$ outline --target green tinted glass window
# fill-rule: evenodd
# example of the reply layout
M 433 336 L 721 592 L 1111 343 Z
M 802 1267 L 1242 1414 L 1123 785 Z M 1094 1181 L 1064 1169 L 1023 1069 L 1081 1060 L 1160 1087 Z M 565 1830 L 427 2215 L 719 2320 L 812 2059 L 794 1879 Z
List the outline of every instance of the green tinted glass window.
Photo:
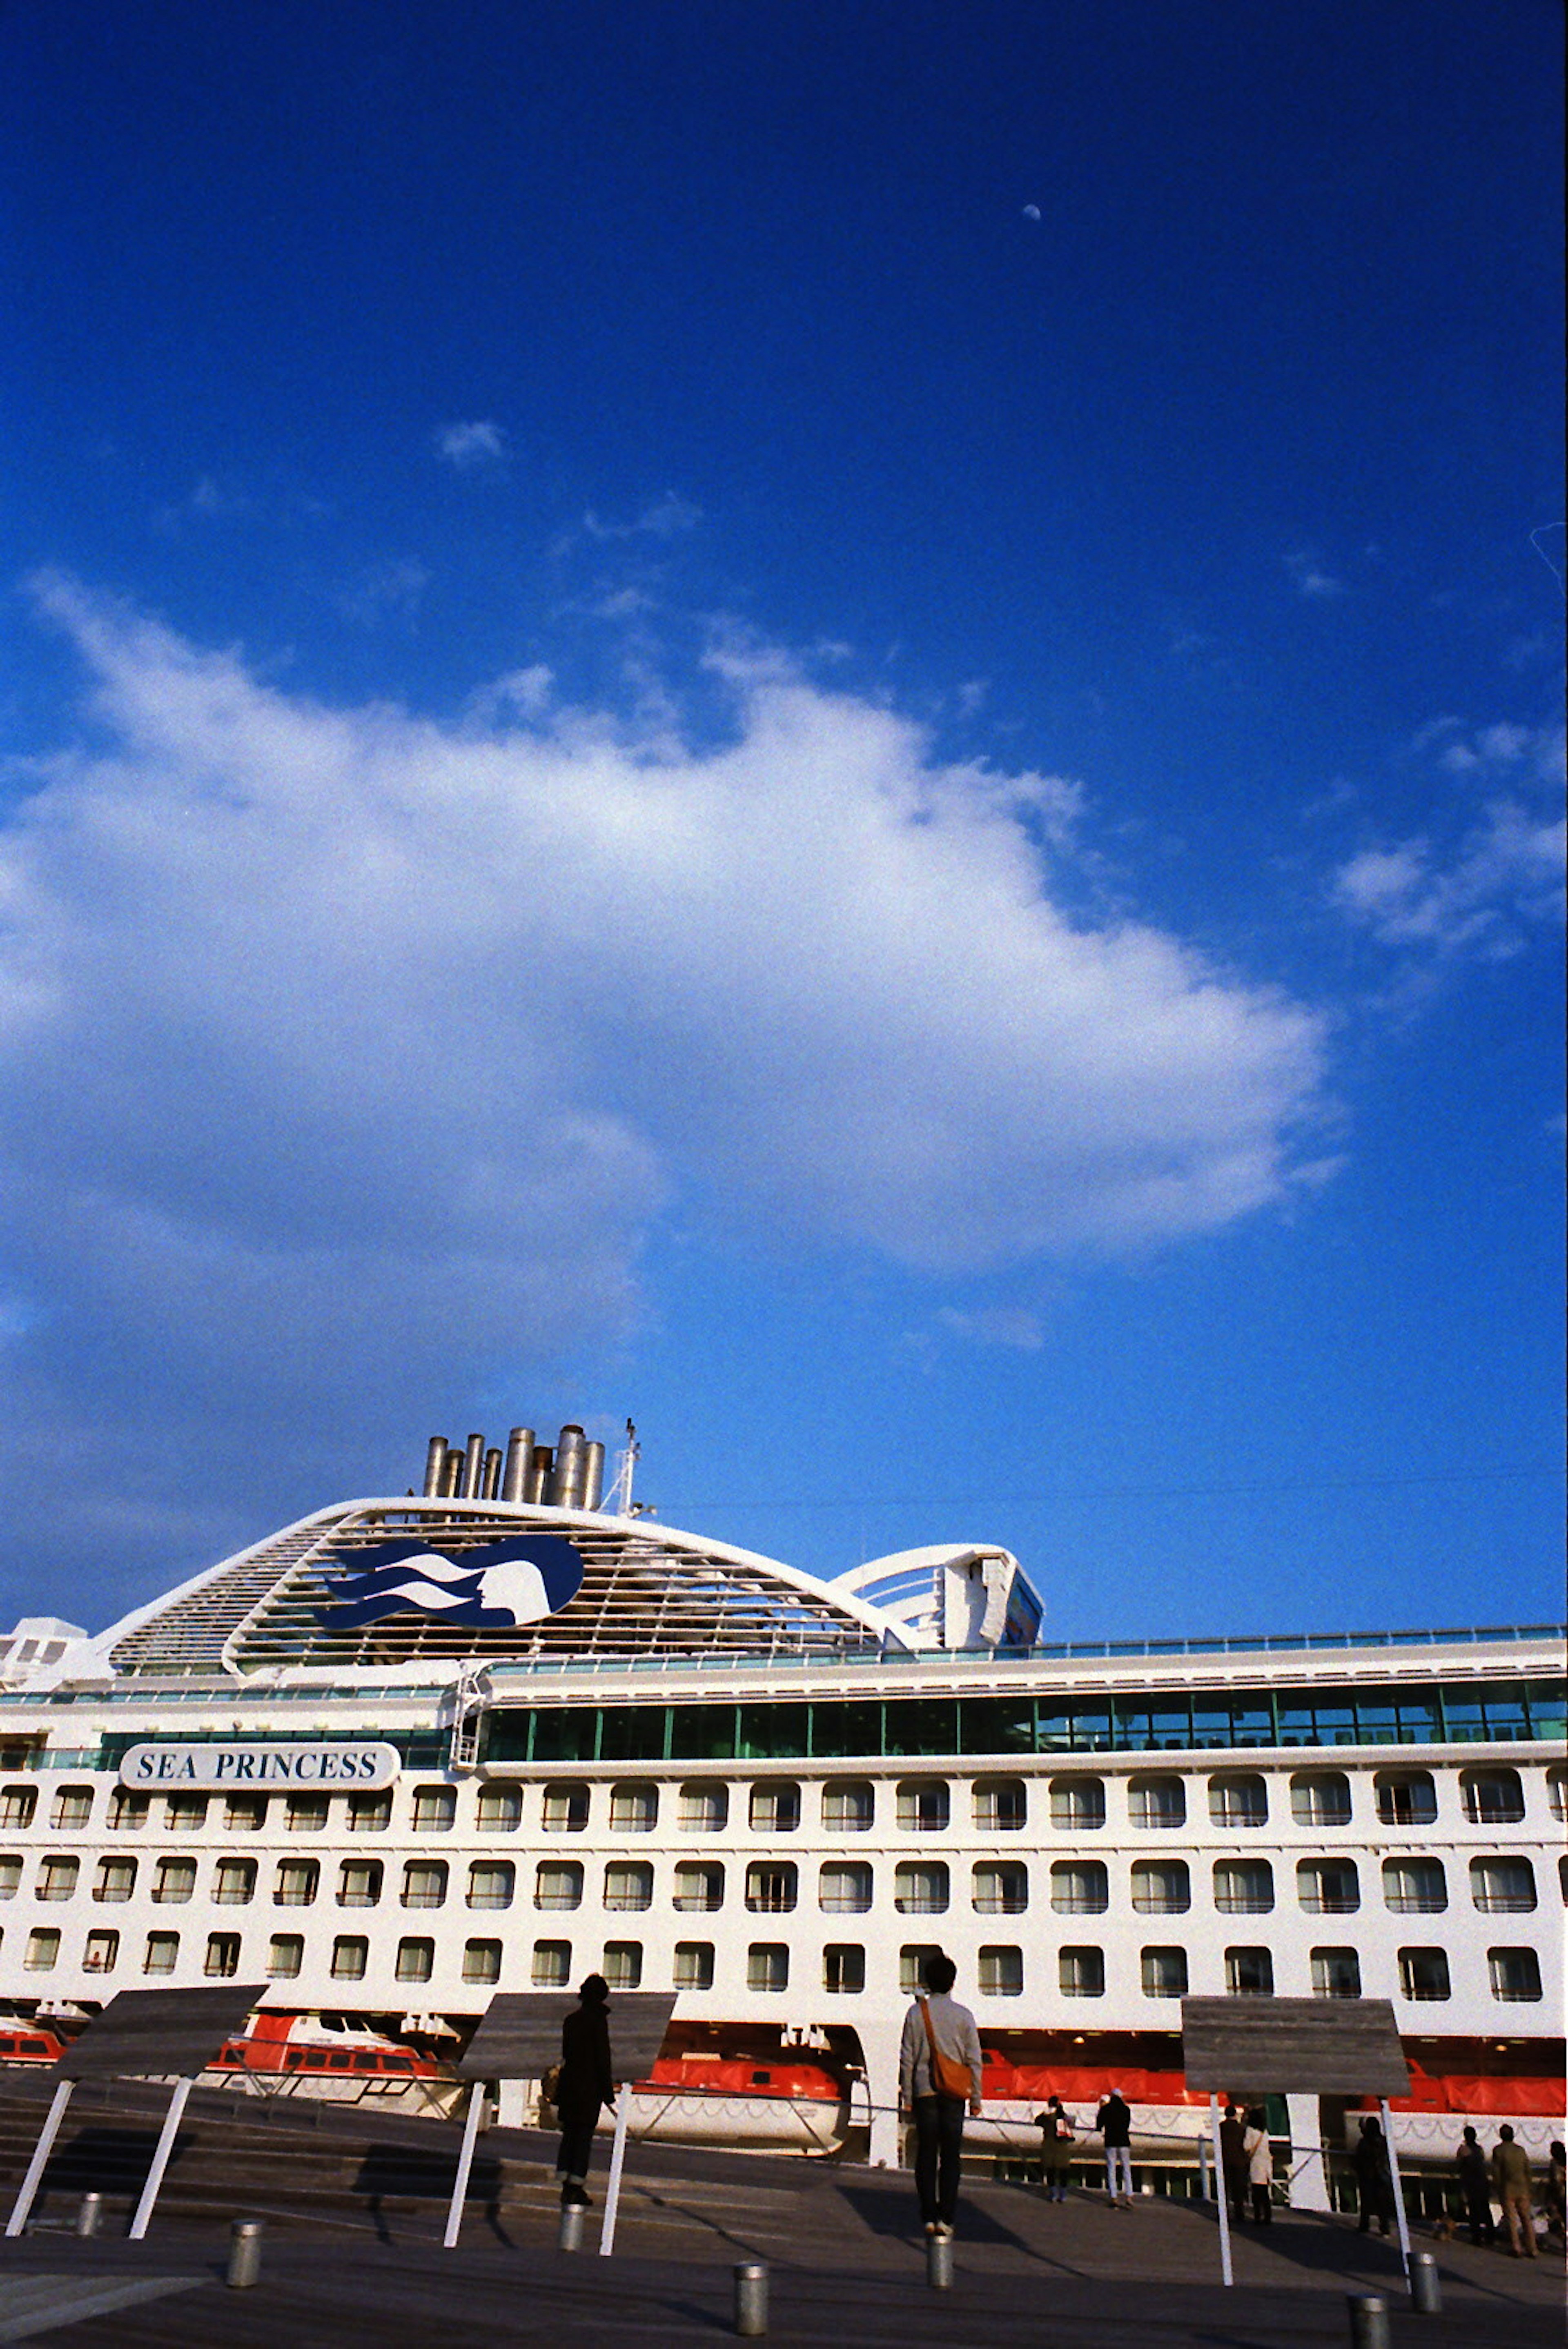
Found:
M 1036 1705 L 1036 1730 L 1037 1750 L 1044 1752 L 1073 1751 L 1075 1742 L 1075 1726 L 1071 1707 L 1061 1703 L 1041 1702 Z
M 923 1699 L 889 1702 L 886 1708 L 886 1752 L 891 1755 L 950 1754 L 957 1751 L 957 1701 L 950 1699 Z
M 619 1706 L 602 1709 L 598 1758 L 608 1761 L 664 1759 L 666 1752 L 667 1709 L 661 1706 Z
M 672 1707 L 670 1754 L 673 1758 L 687 1760 L 728 1760 L 736 1757 L 736 1708 L 732 1705 L 702 1705 L 690 1704 Z
M 803 1703 L 742 1705 L 740 1709 L 740 1758 L 754 1760 L 798 1758 L 807 1754 L 809 1708 Z
M 1010 1698 L 963 1699 L 961 1703 L 961 1751 L 971 1754 L 1024 1754 L 1034 1751 L 1034 1711 L 1032 1700 Z
M 815 1704 L 811 1709 L 811 1752 L 820 1758 L 848 1758 L 878 1756 L 882 1750 L 882 1705 L 877 1700 L 856 1702 Z
M 541 1708 L 535 1713 L 531 1759 L 545 1762 L 595 1760 L 598 1716 L 596 1709 Z

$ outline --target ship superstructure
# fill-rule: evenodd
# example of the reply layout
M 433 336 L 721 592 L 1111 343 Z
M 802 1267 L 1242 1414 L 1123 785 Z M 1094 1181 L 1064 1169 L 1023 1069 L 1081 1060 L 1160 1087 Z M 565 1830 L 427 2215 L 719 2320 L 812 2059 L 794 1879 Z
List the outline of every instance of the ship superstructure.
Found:
M 604 1509 L 601 1456 L 575 1428 L 547 1449 L 520 1428 L 505 1446 L 431 1444 L 422 1495 L 358 1499 L 317 1511 L 88 1640 L 73 1634 L 0 1689 L 0 1990 L 13 2017 L 65 2024 L 124 1985 L 265 1978 L 270 2013 L 356 2018 L 394 2043 L 457 2044 L 497 1988 L 562 1987 L 597 1969 L 617 1987 L 676 1990 L 666 2081 L 820 2078 L 877 2159 L 895 2158 L 896 2038 L 923 1956 L 945 1948 L 982 2026 L 990 2110 L 1025 2120 L 1050 2085 L 1083 2102 L 1116 2079 L 1151 2139 L 1192 2127 L 1179 2080 L 1179 2000 L 1186 1992 L 1393 1999 L 1417 2085 L 1401 2125 L 1407 2153 L 1451 2146 L 1461 2116 L 1508 2116 L 1527 2144 L 1561 2133 L 1564 1637 L 1555 1627 L 1088 1645 L 1043 1643 L 1041 1598 L 1009 1552 L 985 1544 L 909 1550 L 829 1581 L 634 1513 L 628 1451 Z M 1345 2116 L 1291 2099 L 1292 2139 L 1343 2135 Z

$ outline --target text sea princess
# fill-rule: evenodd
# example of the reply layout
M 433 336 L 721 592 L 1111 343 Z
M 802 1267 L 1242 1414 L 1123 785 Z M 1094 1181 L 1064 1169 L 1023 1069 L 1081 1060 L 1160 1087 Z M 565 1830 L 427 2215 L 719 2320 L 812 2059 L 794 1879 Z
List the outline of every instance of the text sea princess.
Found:
M 389 1788 L 399 1776 L 401 1760 L 395 1746 L 378 1741 L 318 1744 L 167 1743 L 135 1744 L 120 1762 L 119 1776 L 122 1786 L 149 1790 L 166 1786 L 217 1790 L 269 1787 L 321 1790 L 337 1787 L 373 1791 Z

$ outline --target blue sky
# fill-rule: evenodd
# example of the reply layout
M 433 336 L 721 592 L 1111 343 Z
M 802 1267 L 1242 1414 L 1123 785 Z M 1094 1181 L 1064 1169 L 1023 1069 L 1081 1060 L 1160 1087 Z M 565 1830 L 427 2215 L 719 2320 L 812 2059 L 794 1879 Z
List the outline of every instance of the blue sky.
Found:
M 5 1606 L 96 1623 L 309 1506 L 414 1478 L 430 1431 L 639 1421 L 644 1493 L 670 1516 L 826 1572 L 925 1539 L 1002 1540 L 1025 1558 L 1061 1639 L 1551 1618 L 1560 1613 L 1562 533 L 1559 76 L 1555 9 L 925 5 L 234 5 L 151 0 L 95 18 L 21 0 L 0 17 L 5 560 L 0 585 L 0 1095 L 8 1136 L 0 1314 L 9 1445 Z

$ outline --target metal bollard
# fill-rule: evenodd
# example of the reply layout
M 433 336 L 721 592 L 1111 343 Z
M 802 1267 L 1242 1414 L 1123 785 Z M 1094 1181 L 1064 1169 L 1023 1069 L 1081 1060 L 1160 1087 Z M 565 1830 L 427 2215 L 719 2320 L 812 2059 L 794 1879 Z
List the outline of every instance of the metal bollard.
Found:
M 1420 2251 L 1412 2255 L 1409 2282 L 1412 2310 L 1419 2313 L 1440 2314 L 1442 2306 L 1440 2277 L 1436 2258 L 1429 2252 Z
M 259 2219 L 234 2220 L 231 2227 L 231 2246 L 225 2278 L 226 2284 L 233 2288 L 250 2288 L 259 2282 L 265 2221 Z
M 953 2282 L 953 2239 L 950 2236 L 932 2236 L 927 2238 L 927 2282 L 931 2289 L 950 2290 Z
M 560 2209 L 557 2241 L 557 2249 L 564 2252 L 579 2252 L 583 2247 L 585 2219 L 585 2208 L 581 2205 L 564 2204 Z
M 733 2269 L 734 2289 L 735 2333 L 741 2337 L 763 2337 L 768 2331 L 768 2268 L 763 2262 L 739 2264 Z
M 1389 2349 L 1388 2313 L 1386 2300 L 1378 2295 L 1347 2295 L 1353 2349 Z
M 99 2232 L 102 2212 L 102 2195 L 98 2192 L 87 2192 L 82 2195 L 76 2221 L 75 2233 L 79 2238 L 94 2238 Z

